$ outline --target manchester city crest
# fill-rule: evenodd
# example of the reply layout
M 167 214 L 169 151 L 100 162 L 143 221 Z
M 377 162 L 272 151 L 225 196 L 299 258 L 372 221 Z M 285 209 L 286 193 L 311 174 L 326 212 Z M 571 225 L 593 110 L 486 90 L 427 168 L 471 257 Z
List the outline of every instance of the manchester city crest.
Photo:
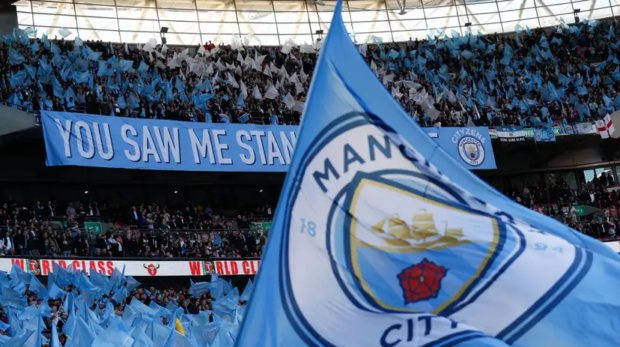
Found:
M 359 321 L 367 321 L 363 329 L 369 334 L 389 340 L 396 336 L 393 320 L 380 323 L 372 312 L 390 312 L 415 316 L 425 312 L 446 316 L 468 305 L 472 298 L 486 289 L 484 279 L 508 260 L 499 250 L 519 247 L 513 236 L 496 217 L 470 207 L 469 201 L 473 201 L 441 180 L 422 156 L 404 144 L 398 134 L 376 123 L 371 115 L 352 113 L 332 123 L 326 132 L 316 139 L 314 147 L 304 159 L 303 169 L 295 173 L 297 189 L 287 198 L 290 209 L 284 220 L 288 227 L 282 252 L 284 293 L 283 304 L 299 321 L 299 329 L 306 331 L 321 345 L 359 345 L 350 339 L 352 334 L 340 335 L 321 330 L 325 323 L 322 306 L 334 302 L 342 312 L 355 312 L 358 324 L 339 328 L 353 332 L 360 329 Z M 462 136 L 463 147 L 473 161 L 484 159 L 483 149 L 475 147 L 478 140 Z M 305 300 L 317 292 L 330 293 L 330 300 Z M 465 329 L 445 319 L 444 326 L 455 333 Z M 309 283 L 306 276 L 313 272 L 322 280 Z M 430 334 L 419 341 L 433 341 L 434 337 Z M 343 336 L 348 336 L 350 340 L 338 342 Z
M 476 138 L 472 136 L 463 136 L 458 142 L 458 149 L 460 157 L 468 164 L 474 166 L 479 166 L 484 162 L 485 156 L 484 148 L 481 142 Z
M 353 271 L 356 285 L 351 289 L 378 309 L 397 312 L 430 312 L 439 313 L 448 308 L 454 308 L 466 293 L 476 285 L 476 279 L 487 272 L 497 252 L 498 245 L 503 237 L 496 219 L 487 215 L 477 213 L 459 204 L 456 197 L 450 197 L 450 191 L 437 182 L 434 187 L 423 181 L 415 171 L 392 174 L 388 172 L 358 173 L 346 189 L 342 219 L 342 225 L 334 227 L 334 236 L 341 234 L 343 245 L 348 254 L 348 264 Z M 374 259 L 384 259 L 379 265 Z M 462 254 L 468 254 L 466 262 Z
M 474 313 L 482 308 L 492 308 L 506 299 L 496 293 L 513 290 L 515 276 L 531 266 L 530 258 L 521 255 L 526 246 L 524 233 L 528 234 L 530 247 L 535 247 L 537 231 L 532 231 L 456 186 L 425 159 L 433 154 L 433 148 L 414 149 L 396 132 L 371 115 L 360 113 L 350 113 L 329 124 L 306 151 L 299 169 L 294 172 L 294 183 L 286 202 L 284 241 L 281 253 L 282 305 L 307 345 L 340 346 L 367 345 L 368 341 L 380 341 L 379 345 L 389 346 L 394 341 L 413 342 L 420 346 L 450 336 L 469 333 L 468 322 L 476 323 Z M 474 130 L 463 130 L 452 139 L 471 163 L 484 160 L 484 149 Z M 538 277 L 536 286 L 526 288 L 532 295 L 518 305 L 529 307 L 544 294 L 552 292 L 559 278 L 555 272 L 553 276 Z M 565 246 L 551 246 L 545 243 L 537 246 L 542 250 L 551 250 L 562 257 L 564 268 L 569 268 L 573 258 Z M 508 320 L 490 322 L 499 334 L 519 333 L 519 325 L 507 325 Z M 330 293 L 326 298 L 317 293 Z M 536 313 L 527 311 L 524 317 Z

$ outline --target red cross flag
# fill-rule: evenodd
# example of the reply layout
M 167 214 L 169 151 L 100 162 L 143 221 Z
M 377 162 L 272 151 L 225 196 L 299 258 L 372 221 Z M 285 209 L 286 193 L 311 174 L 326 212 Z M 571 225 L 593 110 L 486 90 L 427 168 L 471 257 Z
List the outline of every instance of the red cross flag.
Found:
M 614 134 L 615 130 L 613 123 L 609 114 L 605 116 L 603 120 L 600 120 L 596 121 L 597 127 L 602 138 L 605 139 L 609 138 Z

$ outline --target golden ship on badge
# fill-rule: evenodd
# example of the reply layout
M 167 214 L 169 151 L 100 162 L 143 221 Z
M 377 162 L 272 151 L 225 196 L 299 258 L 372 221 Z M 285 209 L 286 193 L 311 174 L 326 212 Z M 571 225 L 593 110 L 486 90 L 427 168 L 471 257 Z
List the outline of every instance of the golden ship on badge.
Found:
M 400 248 L 412 248 L 413 251 L 440 250 L 467 244 L 473 241 L 465 239 L 463 228 L 449 228 L 447 220 L 445 223 L 445 229 L 441 233 L 437 228 L 433 216 L 425 210 L 419 210 L 423 213 L 414 214 L 412 218 L 412 224 L 408 224 L 396 215 L 381 221 L 372 226 L 372 231 L 376 233 L 390 246 Z

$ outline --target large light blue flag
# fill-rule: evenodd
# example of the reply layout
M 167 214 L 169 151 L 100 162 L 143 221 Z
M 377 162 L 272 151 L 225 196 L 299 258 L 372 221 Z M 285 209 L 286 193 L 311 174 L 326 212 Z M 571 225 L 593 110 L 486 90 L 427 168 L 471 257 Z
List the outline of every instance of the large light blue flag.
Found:
M 558 222 L 515 203 L 483 182 L 434 143 L 400 107 L 370 70 L 345 32 L 339 2 L 315 71 L 298 138 L 295 155 L 281 195 L 272 230 L 253 292 L 244 320 L 236 346 L 510 346 L 618 346 L 620 259 L 610 248 Z M 454 140 L 463 152 L 482 156 L 478 138 L 466 134 Z

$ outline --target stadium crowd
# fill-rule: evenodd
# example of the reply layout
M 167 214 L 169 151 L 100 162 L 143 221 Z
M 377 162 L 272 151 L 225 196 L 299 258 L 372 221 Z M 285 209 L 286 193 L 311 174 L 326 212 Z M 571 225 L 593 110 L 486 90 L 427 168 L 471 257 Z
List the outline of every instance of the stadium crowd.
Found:
M 251 229 L 250 222 L 254 220 L 271 220 L 273 211 L 270 205 L 261 206 L 232 218 L 226 218 L 209 207 L 195 206 L 190 202 L 175 208 L 152 203 L 132 204 L 85 202 L 69 203 L 59 208 L 51 201 L 44 205 L 38 202 L 32 205 L 9 202 L 0 206 L 0 256 L 17 255 L 115 257 L 231 258 L 260 257 L 266 242 L 267 235 L 260 231 Z M 503 188 L 503 193 L 515 201 L 541 213 L 557 219 L 577 230 L 599 239 L 616 238 L 616 230 L 620 230 L 620 195 L 618 187 L 611 174 L 603 173 L 577 190 L 571 189 L 567 183 L 561 179 L 542 185 L 527 185 L 521 189 Z M 98 234 L 84 228 L 89 219 L 110 223 L 113 228 Z M 590 206 L 599 211 L 589 216 L 579 216 L 575 206 Z M 63 223 L 53 222 L 53 218 L 64 221 Z
M 0 66 L 3 79 L 0 85 L 2 97 L 8 104 L 37 112 L 41 110 L 74 111 L 96 114 L 203 122 L 222 122 L 272 124 L 298 124 L 321 44 L 297 46 L 290 40 L 281 47 L 250 47 L 236 37 L 231 45 L 215 45 L 210 42 L 198 48 L 169 48 L 152 40 L 142 45 L 117 45 L 109 43 L 56 40 L 30 38 L 35 29 L 24 29 L 4 36 L 0 48 L 0 60 L 7 63 Z M 533 30 L 517 28 L 516 34 L 483 36 L 469 33 L 463 36 L 456 32 L 435 31 L 427 40 L 384 45 L 379 38 L 372 37 L 370 44 L 359 44 L 359 52 L 393 96 L 414 119 L 424 126 L 505 125 L 538 125 L 553 123 L 590 121 L 620 108 L 620 96 L 616 92 L 620 74 L 619 28 L 613 24 L 587 21 L 569 26 L 562 22 L 558 28 Z
M 534 185 L 525 186 L 522 191 L 515 189 L 506 189 L 503 193 L 515 201 L 538 212 L 552 217 L 568 225 L 574 229 L 595 238 L 602 240 L 615 239 L 620 228 L 620 194 L 619 189 L 611 174 L 604 173 L 583 185 L 580 189 L 574 190 L 564 180 L 559 179 L 544 188 Z M 589 216 L 580 216 L 576 206 L 590 206 L 597 210 Z
M 125 208 L 115 204 L 80 203 L 69 203 L 64 211 L 57 211 L 55 203 L 49 202 L 44 207 L 39 201 L 30 207 L 10 202 L 3 204 L 0 210 L 0 255 L 82 256 L 101 257 L 156 257 L 217 258 L 260 257 L 262 250 L 266 243 L 266 235 L 257 231 L 250 230 L 250 221 L 253 217 L 262 218 L 271 216 L 271 206 L 261 207 L 232 219 L 224 219 L 222 215 L 216 214 L 209 206 L 202 208 L 188 203 L 185 207 L 174 210 L 155 204 L 143 204 L 136 206 L 127 203 Z M 99 233 L 84 231 L 84 222 L 91 218 L 112 223 L 113 227 L 105 232 Z M 54 216 L 65 222 L 53 223 Z
M 8 346 L 85 347 L 94 345 L 103 346 L 167 347 L 178 346 L 196 346 L 232 347 L 253 288 L 251 280 L 245 285 L 242 293 L 228 282 L 212 274 L 210 282 L 189 283 L 190 287 L 176 288 L 143 288 L 141 283 L 116 268 L 110 277 L 93 271 L 89 275 L 55 264 L 45 286 L 34 276 L 14 266 L 9 274 L 0 270 L 0 344 Z

